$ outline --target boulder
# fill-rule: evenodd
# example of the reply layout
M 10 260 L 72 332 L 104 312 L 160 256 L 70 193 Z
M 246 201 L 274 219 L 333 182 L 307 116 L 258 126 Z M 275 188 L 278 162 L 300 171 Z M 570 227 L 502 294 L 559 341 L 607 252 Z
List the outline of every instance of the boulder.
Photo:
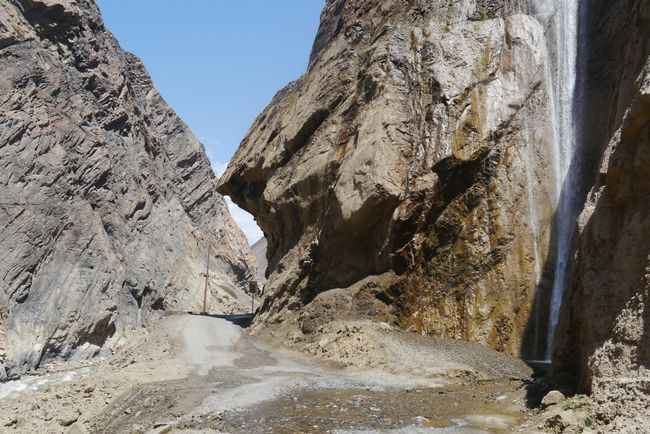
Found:
M 566 399 L 564 395 L 560 391 L 554 390 L 546 394 L 542 400 L 541 403 L 542 408 L 545 408 L 563 403 Z

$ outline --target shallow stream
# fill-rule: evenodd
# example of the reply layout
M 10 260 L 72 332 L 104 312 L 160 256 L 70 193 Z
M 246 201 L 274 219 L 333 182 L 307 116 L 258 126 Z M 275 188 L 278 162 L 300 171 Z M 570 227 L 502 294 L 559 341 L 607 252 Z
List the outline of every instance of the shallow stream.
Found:
M 524 415 L 513 405 L 508 405 L 506 395 L 501 394 L 498 390 L 511 389 L 513 385 L 492 384 L 439 389 L 373 391 L 364 389 L 334 390 L 309 390 L 283 396 L 278 399 L 266 402 L 244 411 L 223 414 L 223 431 L 235 433 L 350 433 L 506 433 L 522 422 Z

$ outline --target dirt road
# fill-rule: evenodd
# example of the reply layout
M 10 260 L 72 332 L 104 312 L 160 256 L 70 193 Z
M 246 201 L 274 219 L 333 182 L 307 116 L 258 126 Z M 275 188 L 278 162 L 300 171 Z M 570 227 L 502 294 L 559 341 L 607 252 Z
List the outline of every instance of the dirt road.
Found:
M 476 366 L 454 363 L 443 367 L 444 353 L 458 349 L 434 344 L 429 347 L 417 338 L 412 343 L 406 334 L 395 333 L 390 337 L 404 346 L 403 355 L 431 352 L 429 359 L 439 364 L 432 369 L 396 369 L 387 364 L 381 368 L 365 369 L 326 367 L 303 355 L 272 347 L 245 334 L 243 330 L 225 320 L 208 317 L 182 315 L 165 317 L 155 331 L 138 335 L 113 358 L 86 366 L 77 366 L 74 371 L 54 372 L 40 378 L 42 384 L 30 390 L 12 391 L 3 398 L 0 389 L 0 422 L 4 432 L 119 433 L 177 432 L 182 433 L 287 433 L 408 432 L 447 433 L 508 432 L 524 418 L 520 377 L 526 373 L 515 364 L 504 370 L 502 356 L 470 345 L 468 352 L 475 351 Z M 495 357 L 494 363 L 504 372 L 480 370 L 486 363 L 486 357 Z M 406 359 L 402 366 L 411 366 Z

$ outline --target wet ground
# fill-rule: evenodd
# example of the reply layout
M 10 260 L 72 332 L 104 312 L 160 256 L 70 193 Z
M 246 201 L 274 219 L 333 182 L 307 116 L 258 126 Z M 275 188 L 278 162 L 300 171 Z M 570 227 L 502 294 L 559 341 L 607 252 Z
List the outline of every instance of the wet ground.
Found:
M 309 433 L 508 433 L 523 420 L 522 407 L 513 403 L 520 395 L 521 382 L 505 380 L 480 381 L 470 378 L 458 378 L 452 381 L 390 374 L 379 371 L 345 371 L 325 368 L 289 354 L 269 348 L 241 334 L 241 329 L 212 318 L 178 317 L 168 324 L 172 334 L 176 333 L 177 345 L 184 350 L 188 363 L 196 365 L 198 374 L 179 381 L 153 384 L 131 391 L 115 400 L 91 432 L 116 432 L 147 433 L 152 427 L 168 424 L 175 432 L 198 433 L 276 433 L 280 434 Z
M 469 374 L 455 363 L 445 367 L 439 356 L 448 349 L 437 344 L 428 349 L 422 363 L 413 363 L 413 369 L 346 369 L 327 367 L 306 356 L 274 347 L 244 334 L 241 328 L 220 318 L 179 315 L 165 318 L 154 334 L 148 335 L 136 349 L 69 377 L 42 377 L 33 381 L 47 382 L 47 386 L 29 394 L 18 391 L 7 397 L 5 407 L 14 411 L 3 424 L 14 432 L 93 433 L 117 433 L 142 434 L 166 432 L 191 434 L 218 433 L 391 433 L 509 433 L 524 420 L 522 382 L 508 375 L 486 379 L 479 375 Z M 401 354 L 403 367 L 415 351 L 408 340 Z M 436 367 L 443 376 L 422 375 L 426 367 Z M 480 350 L 474 355 L 483 364 L 491 361 Z M 491 362 L 496 365 L 502 364 L 500 355 Z M 469 345 L 464 356 L 477 349 Z
M 227 433 L 329 433 L 362 431 L 385 432 L 418 428 L 423 432 L 446 432 L 455 428 L 462 432 L 474 432 L 507 433 L 514 426 L 521 422 L 523 414 L 514 406 L 508 409 L 504 402 L 503 390 L 516 390 L 517 384 L 493 384 L 470 387 L 461 387 L 440 389 L 390 390 L 375 392 L 368 390 L 309 390 L 283 396 L 276 400 L 266 402 L 245 411 L 222 414 L 223 421 L 221 428 Z
M 25 376 L 19 380 L 0 383 L 0 400 L 9 399 L 18 399 L 24 395 L 52 385 L 69 383 L 85 376 L 89 373 L 89 368 L 83 368 L 76 371 L 67 371 L 63 372 L 37 376 Z

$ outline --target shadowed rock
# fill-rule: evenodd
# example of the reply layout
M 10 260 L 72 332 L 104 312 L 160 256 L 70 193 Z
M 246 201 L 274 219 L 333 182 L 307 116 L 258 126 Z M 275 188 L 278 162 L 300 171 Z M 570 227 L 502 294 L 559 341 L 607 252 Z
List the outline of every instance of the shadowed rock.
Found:
M 404 327 L 444 337 L 477 341 L 513 354 L 521 354 L 535 343 L 524 334 L 547 255 L 555 193 L 552 180 L 548 97 L 544 74 L 547 57 L 543 25 L 514 2 L 368 1 L 327 1 L 307 73 L 278 93 L 254 124 L 220 181 L 219 190 L 255 215 L 268 240 L 267 298 L 258 321 L 299 323 L 300 312 L 322 292 L 346 288 L 353 293 L 356 283 L 377 275 L 373 295 L 385 305 L 380 317 L 393 314 Z

